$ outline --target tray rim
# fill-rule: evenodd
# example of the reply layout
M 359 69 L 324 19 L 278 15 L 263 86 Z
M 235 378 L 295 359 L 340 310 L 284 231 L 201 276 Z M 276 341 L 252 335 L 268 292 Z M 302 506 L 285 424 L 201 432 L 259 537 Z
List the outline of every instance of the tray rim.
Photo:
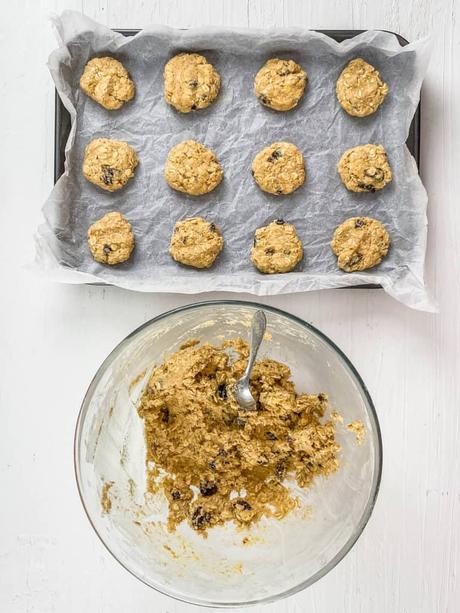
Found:
M 65 148 L 70 132 L 70 115 L 63 103 L 56 88 L 55 89 L 54 151 L 54 173 L 53 180 L 55 185 L 64 172 L 65 166 Z M 421 132 L 421 96 L 410 126 L 406 144 L 420 170 Z M 310 30 L 328 36 L 339 42 L 352 38 L 369 30 L 361 30 L 315 29 Z M 361 284 L 352 286 L 341 287 L 335 289 L 383 289 L 380 284 Z M 112 28 L 112 30 L 127 37 L 134 36 L 143 29 Z M 409 44 L 408 40 L 397 32 L 383 29 L 376 30 L 391 34 L 397 38 L 399 44 L 403 47 Z M 111 284 L 102 282 L 85 283 L 89 285 L 96 285 L 107 286 Z

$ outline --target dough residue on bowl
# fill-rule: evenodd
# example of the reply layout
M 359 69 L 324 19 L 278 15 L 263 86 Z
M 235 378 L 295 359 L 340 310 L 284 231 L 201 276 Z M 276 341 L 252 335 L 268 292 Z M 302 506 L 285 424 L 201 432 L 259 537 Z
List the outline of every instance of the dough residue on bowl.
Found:
M 189 341 L 154 370 L 140 400 L 138 411 L 144 422 L 146 448 L 147 488 L 151 493 L 163 492 L 169 505 L 168 528 L 172 532 L 183 520 L 205 537 L 209 528 L 231 522 L 242 528 L 257 522 L 264 516 L 281 519 L 298 505 L 288 483 L 296 482 L 301 489 L 310 486 L 318 475 L 326 476 L 337 470 L 339 445 L 335 437 L 335 426 L 332 420 L 323 421 L 328 405 L 327 394 L 297 394 L 288 366 L 271 359 L 257 361 L 251 374 L 251 390 L 257 402 L 257 411 L 246 411 L 240 408 L 233 394 L 233 383 L 243 375 L 249 351 L 248 345 L 240 339 L 223 340 L 221 345 L 201 344 L 194 340 Z

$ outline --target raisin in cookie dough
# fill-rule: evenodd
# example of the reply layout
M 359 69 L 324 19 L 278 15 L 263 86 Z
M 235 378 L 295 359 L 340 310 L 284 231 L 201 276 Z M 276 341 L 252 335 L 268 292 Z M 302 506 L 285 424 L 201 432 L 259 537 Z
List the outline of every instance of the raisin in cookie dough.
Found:
M 293 109 L 298 103 L 302 97 L 308 81 L 307 75 L 300 65 L 292 60 L 285 60 L 274 58 L 267 61 L 256 75 L 254 85 L 256 96 L 263 105 L 278 111 L 287 111 Z
M 167 158 L 165 170 L 165 177 L 168 184 L 174 189 L 195 196 L 202 195 L 210 192 L 216 188 L 222 180 L 223 176 L 223 170 L 214 152 L 198 142 L 192 140 L 188 140 L 180 143 L 171 149 Z
M 187 113 L 208 107 L 218 96 L 221 82 L 219 73 L 203 56 L 195 53 L 181 53 L 168 61 L 164 69 L 164 99 L 177 110 L 183 113 Z
M 201 217 L 193 217 L 177 222 L 174 229 L 171 239 L 169 251 L 174 260 L 188 266 L 200 269 L 211 267 L 215 260 L 222 250 L 224 243 L 220 230 L 214 223 L 210 223 Z
M 377 220 L 366 217 L 354 217 L 348 219 L 344 222 L 335 230 L 331 244 L 332 249 L 334 253 L 338 258 L 337 265 L 346 272 L 350 272 L 361 271 L 378 265 L 387 254 L 389 249 L 390 241 L 389 235 L 384 225 Z
M 339 103 L 346 112 L 352 116 L 361 117 L 367 116 L 374 113 L 380 106 L 383 102 L 388 92 L 388 88 L 387 84 L 383 82 L 378 71 L 371 65 L 360 58 L 356 58 L 348 63 L 338 78 L 336 86 L 336 92 Z
M 256 182 L 263 191 L 277 195 L 283 195 L 290 194 L 301 186 L 305 180 L 305 167 L 303 155 L 295 145 L 287 142 L 275 142 L 262 150 L 257 154 L 252 163 L 252 173 Z
M 133 148 L 125 142 L 104 138 L 99 138 L 90 142 L 85 149 L 83 165 L 83 173 L 86 179 L 95 185 L 105 190 L 112 192 L 121 189 L 134 175 L 134 171 L 138 163 L 137 155 Z
M 139 404 L 138 412 L 143 421 L 145 441 L 148 491 L 165 497 L 168 505 L 168 530 L 173 531 L 184 521 L 201 536 L 205 537 L 209 529 L 230 522 L 240 527 L 254 525 L 264 516 L 279 520 L 298 507 L 296 493 L 288 484 L 293 479 L 301 489 L 310 487 L 318 477 L 332 474 L 339 468 L 338 445 L 334 421 L 324 418 L 328 408 L 327 394 L 298 393 L 292 380 L 289 366 L 268 358 L 257 361 L 251 374 L 251 390 L 258 403 L 258 411 L 241 411 L 233 393 L 234 384 L 242 375 L 246 366 L 249 350 L 248 344 L 240 339 L 225 340 L 222 344 L 213 345 L 189 339 L 180 349 L 154 368 Z
M 347 189 L 354 192 L 372 192 L 383 189 L 386 185 L 392 181 L 392 174 L 386 151 L 382 145 L 372 144 L 365 144 L 347 150 L 342 156 L 338 164 L 338 171 L 343 182 Z
M 99 58 L 94 58 L 87 63 L 80 79 L 80 87 L 91 98 L 108 110 L 115 110 L 120 109 L 123 105 L 134 97 L 135 91 L 135 86 L 123 64 L 117 60 L 111 57 L 103 57 Z
M 114 265 L 128 260 L 134 248 L 134 238 L 131 224 L 125 218 L 120 212 L 109 212 L 89 227 L 87 235 L 89 248 L 95 260 L 103 264 Z
M 297 234 L 294 226 L 280 219 L 277 219 L 269 224 L 256 230 L 251 255 L 251 259 L 254 264 L 261 272 L 270 274 L 291 272 L 302 259 L 303 255 L 303 248 L 302 243 Z

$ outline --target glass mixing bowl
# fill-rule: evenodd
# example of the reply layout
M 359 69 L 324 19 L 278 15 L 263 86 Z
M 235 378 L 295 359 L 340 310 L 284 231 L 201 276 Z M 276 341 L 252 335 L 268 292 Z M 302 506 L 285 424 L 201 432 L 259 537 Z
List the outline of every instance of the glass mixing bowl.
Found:
M 209 301 L 175 309 L 153 319 L 136 330 L 117 346 L 99 368 L 85 396 L 77 423 L 75 442 L 75 464 L 78 487 L 88 518 L 105 546 L 124 567 L 143 582 L 165 594 L 190 603 L 226 607 L 273 601 L 292 594 L 312 584 L 335 566 L 352 547 L 367 523 L 376 500 L 382 469 L 382 443 L 377 416 L 367 389 L 349 360 L 326 336 L 302 320 L 272 307 L 237 301 Z M 337 438 L 341 446 L 339 471 L 326 478 L 318 478 L 310 489 L 294 488 L 301 506 L 282 520 L 264 519 L 249 531 L 238 531 L 232 524 L 211 529 L 206 540 L 183 522 L 173 534 L 166 531 L 167 504 L 162 496 L 145 495 L 145 451 L 142 422 L 136 411 L 137 400 L 152 366 L 161 362 L 189 338 L 219 344 L 223 338 L 248 337 L 252 313 L 262 307 L 267 317 L 267 334 L 258 357 L 269 357 L 290 365 L 297 391 L 313 393 L 328 392 L 331 407 L 343 416 L 343 424 L 337 422 Z M 360 446 L 345 424 L 360 420 L 365 426 L 365 441 Z

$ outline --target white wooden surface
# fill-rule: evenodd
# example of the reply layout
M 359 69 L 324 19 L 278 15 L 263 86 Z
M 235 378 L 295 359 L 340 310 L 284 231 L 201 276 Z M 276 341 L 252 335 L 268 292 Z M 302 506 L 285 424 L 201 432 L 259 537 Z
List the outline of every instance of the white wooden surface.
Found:
M 208 24 L 267 27 L 300 24 L 314 28 L 382 28 L 397 31 L 411 40 L 430 32 L 435 36 L 434 52 L 423 93 L 422 174 L 430 196 L 428 277 L 441 308 L 438 316 L 414 312 L 396 303 L 378 291 L 341 291 L 269 298 L 263 302 L 287 309 L 315 324 L 339 344 L 361 372 L 375 401 L 382 426 L 385 455 L 382 489 L 373 517 L 354 549 L 336 569 L 307 591 L 281 603 L 263 608 L 268 613 L 453 612 L 460 611 L 460 439 L 458 378 L 460 362 L 460 205 L 458 198 L 460 135 L 458 108 L 460 81 L 460 0 L 137 0 L 4 0 L 0 22 L 0 288 L 0 611 L 6 613 L 38 612 L 93 613 L 182 612 L 197 609 L 160 596 L 129 575 L 107 553 L 97 539 L 83 513 L 73 479 L 72 440 L 78 408 L 88 382 L 108 351 L 132 329 L 164 310 L 198 299 L 194 296 L 166 295 L 139 295 L 112 288 L 52 285 L 35 278 L 22 268 L 33 256 L 32 233 L 39 219 L 39 209 L 52 185 L 53 151 L 53 87 L 44 62 L 55 45 L 46 15 L 69 7 L 80 10 L 112 27 L 141 27 L 154 22 L 183 27 Z

